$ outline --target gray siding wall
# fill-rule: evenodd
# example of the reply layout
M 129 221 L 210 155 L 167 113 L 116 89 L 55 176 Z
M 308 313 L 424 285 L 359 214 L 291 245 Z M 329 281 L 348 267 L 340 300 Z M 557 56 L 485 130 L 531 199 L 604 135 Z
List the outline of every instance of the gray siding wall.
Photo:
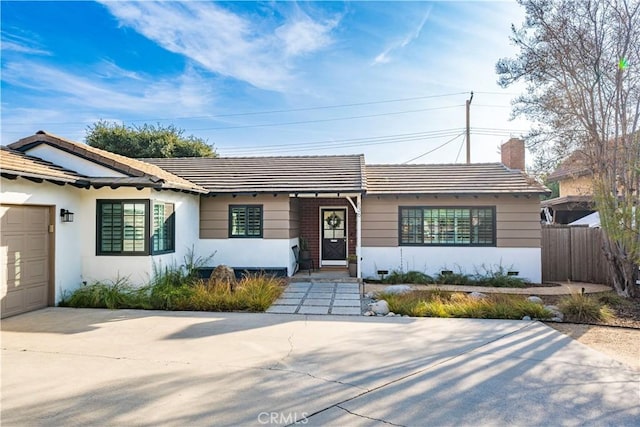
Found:
M 288 195 L 280 194 L 276 196 L 272 195 L 245 196 L 241 195 L 234 197 L 230 196 L 202 197 L 200 205 L 200 239 L 228 239 L 228 225 L 229 205 L 263 205 L 263 239 L 289 239 L 291 232 L 290 227 L 290 214 L 291 208 Z
M 511 195 L 497 196 L 480 196 L 476 197 L 468 196 L 453 197 L 415 196 L 368 196 L 363 199 L 362 230 L 362 245 L 366 247 L 398 247 L 398 206 L 496 206 L 496 233 L 497 247 L 539 248 L 541 243 L 540 202 L 537 196 L 533 196 L 529 199 L 523 196 L 517 197 Z

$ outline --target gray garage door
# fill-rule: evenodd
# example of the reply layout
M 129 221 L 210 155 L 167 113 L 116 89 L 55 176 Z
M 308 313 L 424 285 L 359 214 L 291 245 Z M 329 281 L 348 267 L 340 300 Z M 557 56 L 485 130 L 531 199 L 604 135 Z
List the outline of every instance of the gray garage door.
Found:
M 50 211 L 48 207 L 0 205 L 0 250 L 1 318 L 45 307 L 48 303 L 51 256 L 49 246 L 49 238 Z

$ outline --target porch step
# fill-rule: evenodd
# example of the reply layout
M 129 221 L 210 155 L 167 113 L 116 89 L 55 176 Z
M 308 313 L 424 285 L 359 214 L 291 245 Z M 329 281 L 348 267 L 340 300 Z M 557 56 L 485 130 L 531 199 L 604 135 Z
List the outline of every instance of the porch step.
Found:
M 297 283 L 295 282 L 304 283 L 314 282 L 335 283 L 362 283 L 362 279 L 347 277 L 339 278 L 327 276 L 318 275 L 314 276 L 312 272 L 311 276 L 305 274 L 304 272 L 303 275 L 298 275 L 299 273 L 294 276 L 289 278 L 289 283 Z

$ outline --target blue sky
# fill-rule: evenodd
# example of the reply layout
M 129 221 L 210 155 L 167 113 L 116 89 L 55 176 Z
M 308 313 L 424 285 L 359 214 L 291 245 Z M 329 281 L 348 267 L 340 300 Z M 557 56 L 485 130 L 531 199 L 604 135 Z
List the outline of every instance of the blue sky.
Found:
M 368 163 L 443 163 L 464 162 L 465 100 L 475 91 L 471 106 L 472 162 L 499 162 L 497 147 L 511 136 L 525 133 L 529 124 L 522 120 L 510 121 L 510 102 L 520 88 L 499 89 L 494 69 L 497 59 L 516 53 L 509 41 L 510 24 L 520 25 L 525 13 L 515 2 L 166 2 L 2 2 L 2 144 L 7 144 L 41 129 L 82 142 L 88 125 L 100 119 L 129 124 L 173 124 L 213 144 L 222 156 L 257 155 L 299 155 L 365 153 Z

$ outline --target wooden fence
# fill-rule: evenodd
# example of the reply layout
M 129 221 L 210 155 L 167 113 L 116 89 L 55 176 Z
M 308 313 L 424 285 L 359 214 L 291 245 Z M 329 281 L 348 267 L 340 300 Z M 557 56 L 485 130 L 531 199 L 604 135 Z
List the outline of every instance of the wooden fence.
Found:
M 542 227 L 542 281 L 564 281 L 568 280 L 612 285 L 608 265 L 602 249 L 603 232 L 598 228 L 576 226 L 551 225 Z

